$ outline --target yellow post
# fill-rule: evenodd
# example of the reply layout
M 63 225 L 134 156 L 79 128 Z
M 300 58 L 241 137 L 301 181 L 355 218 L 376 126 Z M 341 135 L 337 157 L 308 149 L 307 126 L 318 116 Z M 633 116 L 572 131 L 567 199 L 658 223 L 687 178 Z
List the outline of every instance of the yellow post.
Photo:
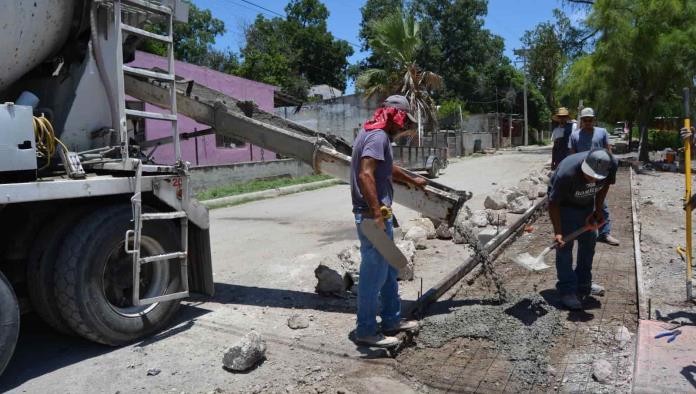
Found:
M 684 158 L 685 180 L 685 201 L 687 202 L 685 211 L 686 217 L 685 229 L 686 235 L 686 283 L 687 299 L 692 301 L 692 216 L 692 208 L 689 202 L 692 194 L 691 179 L 691 139 L 684 139 Z M 684 100 L 684 126 L 688 131 L 691 126 L 690 122 L 689 99 L 689 88 L 684 88 L 683 92 Z

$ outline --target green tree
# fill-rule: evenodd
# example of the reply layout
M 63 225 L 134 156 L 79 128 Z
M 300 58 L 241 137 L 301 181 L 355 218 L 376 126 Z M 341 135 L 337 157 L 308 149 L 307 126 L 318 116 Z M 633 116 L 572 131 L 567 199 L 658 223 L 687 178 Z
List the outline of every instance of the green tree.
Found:
M 545 22 L 536 25 L 534 29 L 526 31 L 522 39 L 525 49 L 527 60 L 529 77 L 532 83 L 536 85 L 543 94 L 550 109 L 553 109 L 559 105 L 556 96 L 561 78 L 568 64 L 573 60 L 583 54 L 588 36 L 585 29 L 574 27 L 568 17 L 560 9 L 554 9 L 555 23 Z
M 223 21 L 212 16 L 211 11 L 207 9 L 203 10 L 190 3 L 188 23 L 174 23 L 175 58 L 189 63 L 207 66 L 215 57 L 217 62 L 222 59 L 219 52 L 212 49 L 216 37 L 227 32 Z M 166 56 L 166 44 L 153 40 L 143 40 L 139 46 L 141 50 L 162 56 Z M 167 28 L 162 22 L 146 26 L 147 30 L 166 35 Z M 234 62 L 236 57 L 228 51 L 225 55 L 229 61 Z M 219 69 L 226 69 L 231 66 L 220 66 Z
M 692 22 L 696 16 L 696 3 L 691 1 L 667 0 L 657 2 L 649 0 L 596 0 L 588 19 L 588 26 L 599 31 L 594 53 L 580 60 L 579 65 L 573 65 L 565 88 L 572 94 L 580 94 L 599 109 L 599 113 L 611 116 L 626 116 L 622 119 L 637 119 L 641 133 L 640 160 L 648 160 L 648 124 L 658 109 L 678 107 L 681 86 L 692 86 L 696 68 L 696 27 Z
M 412 15 L 404 17 L 401 13 L 393 13 L 383 19 L 370 22 L 374 38 L 370 40 L 370 45 L 375 55 L 382 59 L 388 59 L 388 64 L 394 64 L 389 68 L 373 68 L 365 70 L 358 78 L 356 82 L 356 87 L 364 92 L 367 97 L 375 96 L 383 98 L 391 94 L 399 93 L 407 97 L 413 109 L 421 111 L 425 117 L 436 120 L 436 108 L 432 93 L 442 88 L 442 77 L 430 71 L 420 69 L 416 63 L 415 58 L 422 42 L 419 35 L 419 24 Z
M 246 44 L 241 52 L 243 59 L 240 69 L 241 76 L 277 85 L 285 92 L 304 99 L 310 85 L 325 84 L 344 90 L 347 84 L 348 57 L 353 54 L 353 49 L 346 41 L 337 39 L 328 31 L 326 23 L 330 11 L 318 0 L 291 0 L 286 7 L 286 18 L 277 18 L 268 19 L 259 14 L 253 24 L 245 29 Z

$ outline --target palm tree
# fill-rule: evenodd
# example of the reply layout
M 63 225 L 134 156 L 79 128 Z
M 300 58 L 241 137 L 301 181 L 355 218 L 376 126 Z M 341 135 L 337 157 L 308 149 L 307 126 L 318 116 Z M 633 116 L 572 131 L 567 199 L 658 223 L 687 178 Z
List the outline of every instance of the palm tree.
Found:
M 372 30 L 375 35 L 370 41 L 370 45 L 375 55 L 381 59 L 388 65 L 381 69 L 369 68 L 357 77 L 356 86 L 363 91 L 368 98 L 376 96 L 380 98 L 384 98 L 392 94 L 401 94 L 407 97 L 414 112 L 418 110 L 427 118 L 435 120 L 437 111 L 431 93 L 441 89 L 443 85 L 442 77 L 435 73 L 420 69 L 415 61 L 416 54 L 422 43 L 418 23 L 413 16 L 403 17 L 400 13 L 396 13 L 372 22 Z

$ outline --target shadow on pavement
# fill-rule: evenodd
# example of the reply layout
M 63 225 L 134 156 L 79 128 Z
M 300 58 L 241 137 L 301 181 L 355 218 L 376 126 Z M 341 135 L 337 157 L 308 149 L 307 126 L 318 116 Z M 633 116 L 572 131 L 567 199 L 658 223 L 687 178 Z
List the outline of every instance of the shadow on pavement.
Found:
M 118 348 L 95 343 L 76 336 L 69 336 L 58 333 L 45 324 L 36 314 L 31 313 L 22 317 L 20 334 L 13 358 L 0 379 L 0 392 L 5 392 L 15 388 L 35 378 L 52 372 L 73 364 L 112 352 Z M 205 309 L 188 305 L 182 307 L 169 327 L 163 331 L 136 343 L 135 347 L 144 347 L 191 328 L 195 323 L 196 318 L 210 312 Z

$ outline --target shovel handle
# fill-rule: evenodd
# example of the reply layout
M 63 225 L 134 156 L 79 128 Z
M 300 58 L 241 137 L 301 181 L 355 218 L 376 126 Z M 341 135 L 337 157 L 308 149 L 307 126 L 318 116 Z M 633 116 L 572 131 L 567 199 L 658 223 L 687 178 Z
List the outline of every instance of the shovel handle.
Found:
M 592 231 L 597 229 L 604 224 L 604 220 L 600 223 L 596 224 L 587 224 L 568 235 L 564 237 L 563 242 L 571 242 L 584 233 L 588 231 Z M 555 242 L 552 248 L 557 248 L 559 244 Z

